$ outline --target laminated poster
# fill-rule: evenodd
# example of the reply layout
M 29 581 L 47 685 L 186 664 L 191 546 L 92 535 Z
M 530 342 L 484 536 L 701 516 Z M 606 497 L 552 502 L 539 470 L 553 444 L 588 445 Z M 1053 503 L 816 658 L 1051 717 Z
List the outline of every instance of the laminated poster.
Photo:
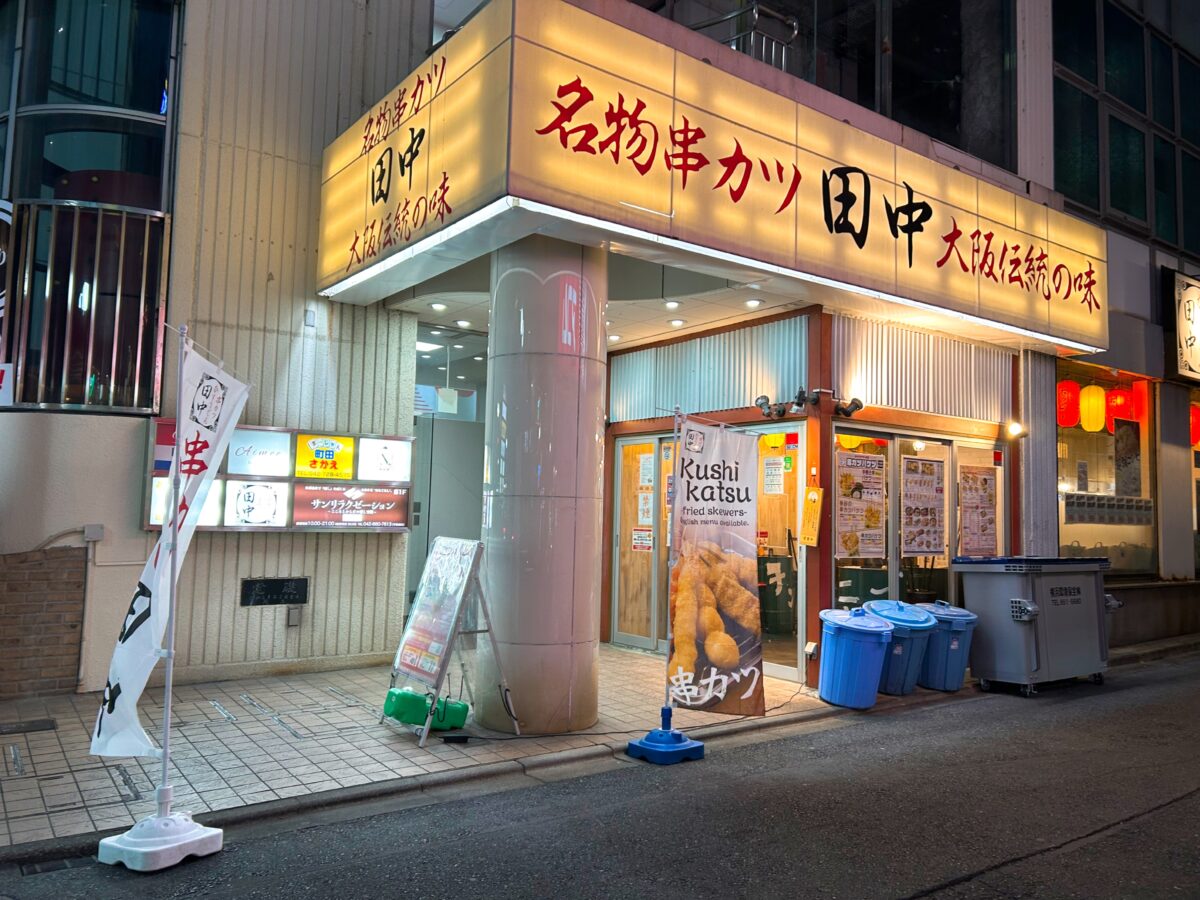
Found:
M 902 557 L 943 556 L 946 550 L 944 461 L 910 456 L 902 456 L 901 463 L 902 482 L 901 487 L 902 506 L 901 513 Z
M 886 557 L 886 545 L 884 527 L 887 496 L 886 487 L 886 458 L 882 455 L 857 453 L 838 449 L 836 456 L 835 557 L 840 558 L 877 559 Z
M 467 589 L 475 576 L 482 545 L 476 541 L 439 537 L 434 540 L 418 585 L 410 616 L 395 657 L 394 669 L 431 688 L 438 687 L 449 660 L 448 651 Z
M 653 548 L 653 531 L 652 527 L 633 527 L 631 533 L 631 550 L 638 552 L 650 552 Z
M 784 493 L 784 478 L 785 466 L 783 457 L 767 457 L 762 460 L 763 474 L 763 493 L 770 495 L 779 495 Z
M 652 487 L 654 482 L 654 469 L 655 457 L 653 453 L 639 455 L 639 487 L 642 488 Z
M 653 524 L 653 495 L 648 492 L 641 492 L 637 495 L 638 505 L 638 526 L 645 526 Z
M 976 466 L 959 466 L 960 485 L 961 553 L 968 556 L 994 556 L 998 553 L 997 528 L 997 471 L 994 467 Z
M 758 437 L 683 420 L 675 486 L 672 543 L 673 556 L 670 583 L 671 643 L 668 676 L 670 698 L 676 706 L 735 715 L 764 715 L 765 707 L 762 680 L 762 652 L 758 586 L 757 527 Z

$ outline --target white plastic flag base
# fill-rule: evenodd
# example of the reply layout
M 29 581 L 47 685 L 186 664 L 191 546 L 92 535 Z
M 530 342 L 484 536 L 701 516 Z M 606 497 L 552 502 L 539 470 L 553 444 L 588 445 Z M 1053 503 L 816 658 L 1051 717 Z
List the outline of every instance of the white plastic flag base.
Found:
M 101 863 L 112 865 L 119 863 L 134 871 L 155 871 L 175 865 L 188 856 L 204 856 L 222 850 L 223 830 L 205 826 L 193 821 L 189 813 L 178 812 L 165 816 L 153 815 L 143 819 L 123 834 L 101 839 L 97 856 Z

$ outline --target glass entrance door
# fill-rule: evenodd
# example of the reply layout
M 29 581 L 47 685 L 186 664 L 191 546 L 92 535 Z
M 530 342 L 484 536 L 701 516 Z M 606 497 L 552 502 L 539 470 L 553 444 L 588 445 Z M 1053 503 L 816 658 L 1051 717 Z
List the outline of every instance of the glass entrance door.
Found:
M 666 631 L 670 510 L 668 499 L 674 459 L 672 439 L 668 436 L 617 440 L 616 448 L 617 461 L 613 539 L 613 629 L 615 642 L 648 649 L 664 649 Z
M 619 439 L 615 448 L 616 470 L 614 504 L 612 592 L 614 643 L 666 651 L 672 482 L 676 450 L 671 435 Z M 749 429 L 758 433 L 759 461 L 757 507 L 758 566 L 764 669 L 768 674 L 798 680 L 800 651 L 804 641 L 804 551 L 798 544 L 800 509 L 806 479 L 803 449 L 803 422 Z
M 838 430 L 835 440 L 834 519 L 835 607 L 850 608 L 876 598 L 903 599 L 909 602 L 956 601 L 958 592 L 949 576 L 949 562 L 952 555 L 993 555 L 1005 553 L 1006 518 L 1003 500 L 1004 474 L 1003 451 L 981 443 L 916 435 L 881 433 L 865 430 Z

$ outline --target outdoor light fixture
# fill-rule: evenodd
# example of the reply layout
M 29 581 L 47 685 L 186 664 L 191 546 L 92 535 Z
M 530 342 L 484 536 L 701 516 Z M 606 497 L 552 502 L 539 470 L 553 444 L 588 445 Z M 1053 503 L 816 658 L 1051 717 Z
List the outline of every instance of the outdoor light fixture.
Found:
M 1011 440 L 1022 438 L 1027 436 L 1028 432 L 1023 424 L 1015 420 L 1011 420 L 1005 424 L 1005 432 L 1007 437 Z
M 446 304 L 442 303 L 435 302 L 430 304 L 430 308 L 438 312 L 444 312 L 447 308 Z
M 754 405 L 758 407 L 762 413 L 764 417 L 770 418 L 772 413 L 770 401 L 767 395 L 761 395 L 754 400 Z
M 620 340 L 621 336 L 618 334 L 612 334 L 608 335 L 608 342 L 615 342 Z
M 468 320 L 461 319 L 455 321 L 455 325 L 460 328 L 469 328 L 471 324 Z
M 668 322 L 672 327 L 678 328 L 686 324 L 685 320 L 679 319 L 673 319 Z
M 762 305 L 763 300 L 759 299 L 750 299 L 745 302 L 745 306 L 751 309 L 755 309 Z
M 671 300 L 664 303 L 666 309 L 671 310 L 675 310 L 679 308 L 680 304 L 678 301 Z
M 858 411 L 862 410 L 864 406 L 863 402 L 857 398 L 852 398 L 849 402 L 841 401 L 836 402 L 834 411 L 838 416 L 851 417 Z

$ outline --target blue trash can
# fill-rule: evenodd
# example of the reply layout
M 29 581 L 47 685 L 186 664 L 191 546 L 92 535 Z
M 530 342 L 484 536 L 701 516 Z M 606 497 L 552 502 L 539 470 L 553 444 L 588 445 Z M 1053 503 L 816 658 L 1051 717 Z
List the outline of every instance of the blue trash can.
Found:
M 931 633 L 918 682 L 920 686 L 937 690 L 954 692 L 961 688 L 968 663 L 971 639 L 978 617 L 969 611 L 940 600 L 935 603 L 924 603 L 918 605 L 933 615 L 937 621 L 937 626 Z
M 928 639 L 937 622 L 933 615 L 915 605 L 896 600 L 875 600 L 864 604 L 864 608 L 870 613 L 892 623 L 893 627 L 891 644 L 886 653 L 879 683 L 879 691 L 886 694 L 907 695 L 915 689 L 925 658 Z
M 869 613 L 860 606 L 850 610 L 830 609 L 821 611 L 823 646 L 820 653 L 819 696 L 828 703 L 851 708 L 866 709 L 874 705 L 883 665 L 886 645 L 891 641 L 892 623 Z

